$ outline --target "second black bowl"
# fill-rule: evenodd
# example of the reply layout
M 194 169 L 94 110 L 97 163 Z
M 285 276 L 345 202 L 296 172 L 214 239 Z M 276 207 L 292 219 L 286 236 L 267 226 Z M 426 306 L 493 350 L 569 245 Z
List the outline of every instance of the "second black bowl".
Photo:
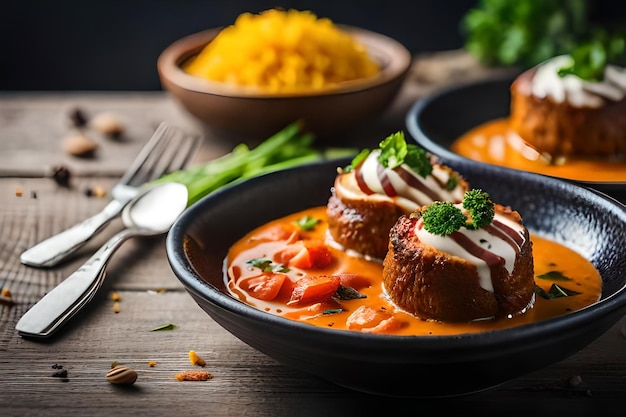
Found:
M 484 123 L 509 116 L 511 99 L 510 86 L 515 78 L 509 76 L 501 78 L 489 79 L 444 89 L 415 102 L 408 112 L 405 120 L 407 132 L 420 146 L 441 158 L 444 163 L 461 159 L 471 164 L 485 164 L 461 156 L 451 150 L 452 143 L 472 129 Z M 606 193 L 622 202 L 626 202 L 626 182 L 605 182 L 577 180 L 566 180 Z

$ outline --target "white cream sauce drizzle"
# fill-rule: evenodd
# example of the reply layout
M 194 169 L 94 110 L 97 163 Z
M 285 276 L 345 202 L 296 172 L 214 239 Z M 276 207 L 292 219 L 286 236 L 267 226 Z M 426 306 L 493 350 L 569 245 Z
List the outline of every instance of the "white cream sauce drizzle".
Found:
M 482 259 L 471 254 L 454 240 L 449 236 L 443 236 L 432 234 L 422 227 L 423 223 L 421 218 L 416 224 L 415 233 L 421 242 L 431 246 L 438 250 L 466 260 L 476 265 L 479 278 L 479 283 L 482 288 L 490 292 L 494 291 L 493 283 L 490 269 L 487 263 Z M 476 245 L 503 258 L 505 262 L 505 267 L 510 276 L 513 271 L 517 251 L 511 246 L 510 239 L 505 240 L 489 233 L 485 229 L 469 230 L 464 228 L 458 231 L 463 234 Z M 494 219 L 520 234 L 524 243 L 524 226 L 505 215 L 496 212 Z M 460 204 L 456 207 L 461 208 Z M 497 226 L 494 222 L 493 226 Z
M 356 180 L 354 170 L 347 174 L 341 175 L 335 186 L 335 191 L 338 197 L 349 199 L 371 199 L 375 201 L 389 201 L 395 204 L 408 213 L 424 205 L 430 204 L 433 200 L 432 198 L 420 190 L 411 186 L 395 172 L 389 169 L 384 170 L 396 192 L 398 196 L 390 197 L 385 194 L 378 172 L 379 163 L 377 158 L 381 150 L 374 150 L 368 155 L 361 168 L 366 185 L 375 194 L 366 194 L 360 189 Z M 462 201 L 465 190 L 458 184 L 453 190 L 449 190 L 440 184 L 446 184 L 450 177 L 450 173 L 438 164 L 433 165 L 433 170 L 431 174 L 424 178 L 413 172 L 408 166 L 403 164 L 404 168 L 416 179 L 439 196 L 438 200 L 449 201 Z
M 598 108 L 605 104 L 605 100 L 618 101 L 624 99 L 626 92 L 626 69 L 609 64 L 605 69 L 603 81 L 597 82 L 589 82 L 571 74 L 562 77 L 558 75 L 558 69 L 570 65 L 574 61 L 570 55 L 561 55 L 553 58 L 539 65 L 532 81 L 531 91 L 534 96 L 541 99 L 549 97 L 558 103 L 566 101 L 574 107 L 583 107 Z

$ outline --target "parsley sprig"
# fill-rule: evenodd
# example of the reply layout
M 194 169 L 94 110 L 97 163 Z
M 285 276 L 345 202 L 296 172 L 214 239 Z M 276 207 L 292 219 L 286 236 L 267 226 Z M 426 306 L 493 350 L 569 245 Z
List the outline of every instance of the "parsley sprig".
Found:
M 447 236 L 464 227 L 470 230 L 474 230 L 490 225 L 495 214 L 494 204 L 487 193 L 479 189 L 472 189 L 465 193 L 462 205 L 465 210 L 469 213 L 469 218 L 457 207 L 452 202 L 437 201 L 428 206 L 422 214 L 425 229 L 431 233 L 443 236 Z
M 379 163 L 388 169 L 393 169 L 403 164 L 405 164 L 422 177 L 427 177 L 432 171 L 432 165 L 429 157 L 424 149 L 414 144 L 407 143 L 403 131 L 399 131 L 390 135 L 380 142 L 379 146 L 380 152 L 378 159 Z M 352 161 L 350 165 L 344 168 L 344 172 L 349 172 L 355 168 L 365 160 L 372 151 L 365 149 L 360 152 Z
M 491 66 L 512 65 L 524 68 L 531 67 L 558 55 L 570 54 L 574 60 L 574 64 L 560 70 L 560 75 L 574 74 L 585 80 L 598 81 L 602 79 L 605 66 L 610 63 L 621 65 L 625 63 L 626 55 L 624 46 L 626 42 L 625 28 L 621 24 L 607 29 L 606 24 L 594 20 L 593 6 L 591 0 L 528 0 L 522 1 L 500 0 L 479 0 L 476 6 L 468 11 L 462 21 L 462 28 L 466 39 L 465 46 L 467 50 L 485 64 Z
M 580 45 L 571 52 L 572 64 L 559 70 L 558 74 L 562 77 L 569 74 L 573 74 L 587 81 L 602 81 L 606 65 L 610 63 L 623 64 L 626 59 L 626 38 L 615 35 L 611 36 L 603 32 L 593 39 Z
M 286 268 L 284 265 L 275 263 L 268 259 L 261 258 L 252 259 L 247 261 L 246 263 L 252 266 L 260 269 L 264 272 L 279 272 L 284 273 L 289 272 L 289 268 Z

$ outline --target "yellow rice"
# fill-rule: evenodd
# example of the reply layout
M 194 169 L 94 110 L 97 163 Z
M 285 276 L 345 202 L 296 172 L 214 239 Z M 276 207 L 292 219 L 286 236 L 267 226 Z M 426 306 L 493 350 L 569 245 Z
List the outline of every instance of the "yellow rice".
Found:
M 269 9 L 258 14 L 244 13 L 238 16 L 234 24 L 226 27 L 193 59 L 183 68 L 187 73 L 214 81 L 257 88 L 265 92 L 282 93 L 302 92 L 321 89 L 344 82 L 373 76 L 380 71 L 379 66 L 370 56 L 365 47 L 352 36 L 336 27 L 329 18 L 319 18 L 309 11 Z

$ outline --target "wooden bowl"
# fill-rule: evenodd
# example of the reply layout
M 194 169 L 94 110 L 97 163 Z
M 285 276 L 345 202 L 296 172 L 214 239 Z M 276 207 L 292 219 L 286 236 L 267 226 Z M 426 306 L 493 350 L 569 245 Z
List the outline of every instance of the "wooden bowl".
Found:
M 213 81 L 190 75 L 182 70 L 181 65 L 196 55 L 220 32 L 221 28 L 214 28 L 187 36 L 169 45 L 158 58 L 157 67 L 162 85 L 187 111 L 210 127 L 264 138 L 280 130 L 293 121 L 302 120 L 310 131 L 321 136 L 337 133 L 363 121 L 380 115 L 392 102 L 401 87 L 410 67 L 412 58 L 410 52 L 400 43 L 386 36 L 362 29 L 344 26 L 340 28 L 351 34 L 368 49 L 371 55 L 381 66 L 380 73 L 372 77 L 346 82 L 337 87 L 332 87 L 301 94 L 280 94 L 260 93 L 251 89 Z

